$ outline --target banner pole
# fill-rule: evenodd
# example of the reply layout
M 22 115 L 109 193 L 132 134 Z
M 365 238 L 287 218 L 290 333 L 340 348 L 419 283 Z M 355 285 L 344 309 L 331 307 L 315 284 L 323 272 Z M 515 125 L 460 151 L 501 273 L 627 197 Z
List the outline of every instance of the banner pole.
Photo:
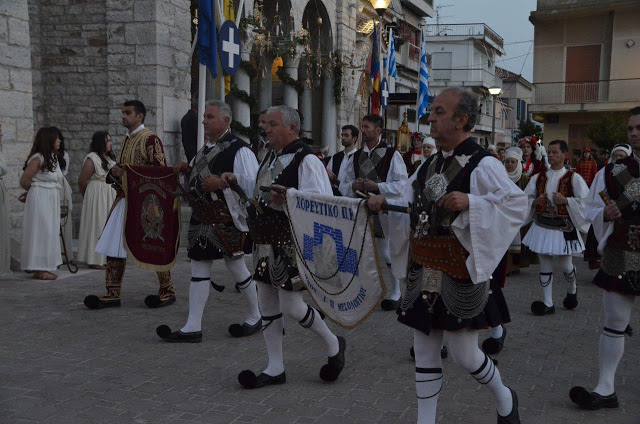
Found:
M 204 145 L 204 129 L 202 121 L 204 115 L 205 107 L 206 86 L 206 82 L 207 68 L 205 64 L 199 63 L 199 73 L 198 96 L 198 122 L 197 145 L 197 149 L 200 150 Z

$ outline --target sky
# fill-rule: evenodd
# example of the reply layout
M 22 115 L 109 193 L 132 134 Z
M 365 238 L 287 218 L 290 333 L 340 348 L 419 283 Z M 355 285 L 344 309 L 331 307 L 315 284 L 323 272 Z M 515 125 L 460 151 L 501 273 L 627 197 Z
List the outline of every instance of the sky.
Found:
M 534 27 L 528 20 L 530 12 L 536 9 L 537 0 L 435 0 L 434 8 L 439 8 L 440 18 L 440 23 L 484 23 L 504 39 L 506 54 L 498 61 L 497 65 L 508 70 L 522 75 L 529 81 L 533 81 L 533 51 L 532 47 Z M 436 18 L 426 20 L 428 24 L 436 24 Z

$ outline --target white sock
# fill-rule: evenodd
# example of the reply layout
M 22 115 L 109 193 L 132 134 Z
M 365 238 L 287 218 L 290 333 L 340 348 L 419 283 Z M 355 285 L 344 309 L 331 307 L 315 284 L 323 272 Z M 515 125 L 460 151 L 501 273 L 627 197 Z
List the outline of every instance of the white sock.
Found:
M 543 301 L 546 306 L 549 307 L 553 306 L 553 293 L 552 289 L 553 285 L 553 273 L 540 273 L 540 284 L 542 289 L 543 297 Z
M 490 332 L 490 337 L 494 338 L 495 339 L 500 339 L 503 335 L 503 329 L 502 325 L 500 325 L 496 327 L 491 327 Z
M 189 313 L 187 322 L 184 327 L 180 331 L 185 333 L 201 331 L 201 323 L 204 309 L 209 295 L 210 286 L 210 282 L 208 279 L 203 281 L 191 281 L 189 291 Z
M 282 307 L 285 314 L 299 322 L 305 328 L 307 328 L 319 336 L 325 341 L 327 348 L 327 355 L 330 357 L 335 356 L 339 351 L 339 345 L 337 337 L 331 331 L 315 309 L 311 308 L 303 301 L 301 292 L 292 292 L 284 290 L 280 290 L 279 294 Z M 310 312 L 308 316 L 306 312 Z
M 495 402 L 497 411 L 500 416 L 507 416 L 512 412 L 513 406 L 513 399 L 510 391 L 502 382 L 500 372 L 491 359 L 485 355 L 485 359 L 482 366 L 470 374 L 480 383 L 488 388 Z
M 400 299 L 401 295 L 400 285 L 399 280 L 392 275 L 391 280 L 391 287 L 389 293 L 388 298 L 395 301 Z
M 267 367 L 263 372 L 268 375 L 273 377 L 282 374 L 284 370 L 282 345 L 284 324 L 282 317 L 271 320 L 262 320 L 263 330 L 262 332 L 265 340 L 268 356 L 268 363 Z M 265 318 L 281 314 L 279 298 L 277 290 L 269 285 L 261 283 L 258 287 L 258 296 L 260 304 L 260 308 L 263 312 Z
M 492 360 L 479 349 L 478 344 L 478 332 L 474 330 L 463 330 L 465 329 L 454 332 L 448 332 L 447 335 L 450 355 L 455 362 L 470 373 L 475 379 L 489 390 L 494 400 L 498 414 L 502 416 L 506 416 L 510 414 L 513 408 L 513 402 L 511 391 L 503 384 L 500 373 Z
M 259 321 L 261 317 L 258 305 L 258 301 L 256 283 L 251 279 L 251 275 L 247 268 L 246 264 L 242 258 L 231 260 L 225 257 L 225 264 L 228 270 L 238 284 L 238 286 L 246 302 L 247 316 L 244 322 L 250 325 L 253 325 Z
M 419 331 L 414 330 L 414 345 L 416 368 L 415 379 L 418 408 L 418 424 L 434 424 L 436 419 L 437 405 L 439 394 L 443 384 L 442 375 L 442 360 L 440 354 L 443 332 L 440 330 L 433 330 L 429 336 Z
M 567 281 L 568 285 L 568 290 L 567 288 L 568 293 L 572 294 L 576 294 L 577 290 L 577 284 L 576 271 L 574 267 L 569 273 L 564 272 L 565 280 Z
M 603 396 L 611 395 L 615 392 L 614 383 L 616 370 L 624 352 L 625 336 L 623 331 L 606 328 L 601 333 L 599 344 L 599 377 L 598 384 L 593 391 Z
M 399 300 L 401 296 L 401 293 L 399 281 L 393 274 L 392 270 L 388 239 L 384 238 L 385 239 L 376 239 L 378 249 L 382 260 L 384 260 L 386 263 L 390 273 L 390 279 L 391 283 L 387 297 L 387 299 L 395 300 Z

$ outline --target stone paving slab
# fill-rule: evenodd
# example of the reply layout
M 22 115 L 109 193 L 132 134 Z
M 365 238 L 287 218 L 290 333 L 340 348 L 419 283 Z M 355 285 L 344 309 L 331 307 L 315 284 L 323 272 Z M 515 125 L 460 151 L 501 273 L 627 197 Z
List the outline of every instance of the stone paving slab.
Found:
M 358 328 L 348 331 L 331 324 L 331 328 L 347 338 L 347 365 L 338 382 L 326 385 L 318 378 L 319 368 L 326 362 L 321 341 L 289 319 L 285 321 L 284 354 L 288 380 L 286 385 L 251 391 L 241 390 L 236 375 L 243 369 L 261 370 L 266 364 L 266 353 L 262 336 L 233 340 L 225 329 L 243 316 L 243 303 L 222 263 L 215 263 L 212 276 L 228 287 L 222 294 L 212 290 L 203 319 L 204 341 L 199 344 L 170 344 L 160 341 L 155 332 L 156 325 L 167 324 L 177 330 L 187 321 L 189 264 L 183 251 L 172 274 L 179 295 L 176 305 L 152 311 L 144 306 L 144 297 L 157 291 L 156 275 L 129 264 L 125 277 L 122 308 L 89 312 L 81 302 L 86 294 L 103 292 L 104 272 L 85 269 L 74 275 L 63 271 L 55 282 L 39 282 L 22 273 L 0 280 L 0 318 L 3 324 L 0 340 L 0 423 L 290 423 L 339 424 L 416 422 L 417 412 L 414 383 L 414 366 L 408 352 L 412 342 L 412 331 L 396 322 L 394 313 L 377 311 Z M 602 291 L 588 283 L 595 272 L 587 270 L 582 260 L 577 258 L 580 306 L 574 311 L 565 311 L 561 305 L 565 287 L 555 284 L 556 315 L 535 318 L 529 311 L 529 304 L 540 296 L 536 267 L 532 267 L 509 279 L 505 291 L 512 317 L 505 349 L 497 358 L 504 381 L 518 392 L 523 423 L 548 424 L 609 423 L 636 424 L 640 422 L 639 351 L 636 338 L 627 338 L 626 351 L 618 371 L 617 388 L 621 405 L 617 410 L 580 411 L 567 398 L 571 385 L 594 386 L 597 378 L 597 355 L 599 334 L 602 327 Z M 444 386 L 439 399 L 438 422 L 480 424 L 497 422 L 488 392 L 448 359 L 444 360 Z M 640 305 L 636 302 L 630 324 L 640 332 Z

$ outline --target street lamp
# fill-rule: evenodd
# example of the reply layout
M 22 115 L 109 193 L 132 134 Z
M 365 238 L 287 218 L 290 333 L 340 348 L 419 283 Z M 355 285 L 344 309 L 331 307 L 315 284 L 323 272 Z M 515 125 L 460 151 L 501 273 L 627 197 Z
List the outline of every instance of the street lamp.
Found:
M 491 144 L 496 144 L 495 141 L 495 133 L 496 111 L 496 104 L 497 96 L 501 95 L 502 88 L 497 86 L 494 86 L 489 88 L 489 92 L 493 97 L 492 102 L 493 104 L 492 123 Z
M 388 8 L 391 2 L 391 0 L 370 0 L 370 2 L 378 14 L 380 18 L 380 22 L 382 22 L 382 18 L 384 14 Z

